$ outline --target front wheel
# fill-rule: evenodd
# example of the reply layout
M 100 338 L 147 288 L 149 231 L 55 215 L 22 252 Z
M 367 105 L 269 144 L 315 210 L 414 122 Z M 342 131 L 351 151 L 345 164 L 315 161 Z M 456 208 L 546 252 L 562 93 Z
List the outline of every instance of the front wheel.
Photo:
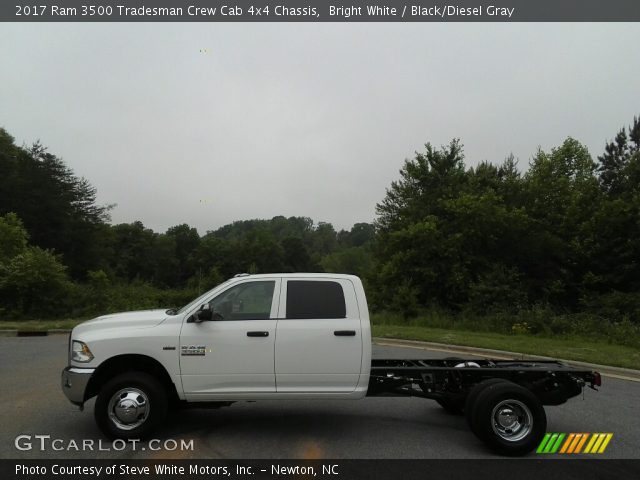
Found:
M 473 432 L 491 448 L 498 453 L 511 456 L 524 455 L 537 447 L 545 434 L 547 423 L 545 411 L 537 397 L 528 390 L 511 382 L 500 382 L 488 386 L 479 394 L 472 408 L 471 424 Z
M 100 391 L 95 404 L 94 415 L 97 425 L 108 438 L 135 439 L 141 439 L 146 437 L 159 425 L 163 422 L 167 414 L 168 404 L 166 392 L 161 383 L 149 374 L 142 372 L 129 372 L 118 375 L 107 382 Z

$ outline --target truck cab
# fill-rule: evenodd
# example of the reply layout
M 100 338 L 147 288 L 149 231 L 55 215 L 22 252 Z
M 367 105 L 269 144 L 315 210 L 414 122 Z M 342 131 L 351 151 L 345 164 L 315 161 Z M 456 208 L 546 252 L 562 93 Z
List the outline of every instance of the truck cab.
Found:
M 363 295 L 357 297 L 363 286 L 355 276 L 303 275 L 258 275 L 241 277 L 212 293 L 183 313 L 179 337 L 180 355 L 180 373 L 185 399 L 189 401 L 236 399 L 254 399 L 296 395 L 364 396 L 367 388 L 371 353 L 370 330 L 367 306 Z

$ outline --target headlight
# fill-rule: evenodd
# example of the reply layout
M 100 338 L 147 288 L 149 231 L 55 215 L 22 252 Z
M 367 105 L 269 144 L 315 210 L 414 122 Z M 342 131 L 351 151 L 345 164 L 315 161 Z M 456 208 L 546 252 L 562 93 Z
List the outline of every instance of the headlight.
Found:
M 74 340 L 72 344 L 72 360 L 83 363 L 90 362 L 94 357 L 89 348 L 85 343 L 80 341 Z

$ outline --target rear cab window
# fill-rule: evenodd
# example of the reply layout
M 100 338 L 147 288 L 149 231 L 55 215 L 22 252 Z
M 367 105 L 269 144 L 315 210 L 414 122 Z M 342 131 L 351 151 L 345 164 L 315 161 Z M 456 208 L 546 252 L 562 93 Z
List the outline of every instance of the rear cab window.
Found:
M 344 290 L 341 284 L 335 281 L 325 280 L 288 280 L 287 285 L 286 308 L 286 319 L 331 319 L 346 318 L 347 313 Z

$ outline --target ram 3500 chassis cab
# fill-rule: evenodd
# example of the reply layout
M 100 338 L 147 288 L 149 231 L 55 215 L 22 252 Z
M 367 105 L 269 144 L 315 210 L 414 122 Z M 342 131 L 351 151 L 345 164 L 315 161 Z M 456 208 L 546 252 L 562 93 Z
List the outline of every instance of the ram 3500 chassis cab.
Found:
M 372 360 L 371 331 L 365 292 L 359 278 L 345 274 L 292 274 L 238 275 L 179 309 L 155 310 L 107 315 L 82 323 L 72 330 L 69 340 L 69 366 L 62 371 L 62 389 L 70 401 L 82 408 L 87 400 L 97 395 L 94 412 L 97 425 L 110 438 L 142 438 L 161 425 L 170 406 L 189 404 L 218 407 L 245 400 L 280 399 L 361 399 L 368 395 L 416 396 L 435 400 L 448 411 L 465 414 L 472 432 L 497 452 L 512 455 L 525 454 L 537 446 L 546 430 L 545 405 L 557 405 L 580 393 L 586 385 L 597 387 L 601 382 L 598 372 L 578 370 L 556 361 L 434 359 L 414 360 Z

